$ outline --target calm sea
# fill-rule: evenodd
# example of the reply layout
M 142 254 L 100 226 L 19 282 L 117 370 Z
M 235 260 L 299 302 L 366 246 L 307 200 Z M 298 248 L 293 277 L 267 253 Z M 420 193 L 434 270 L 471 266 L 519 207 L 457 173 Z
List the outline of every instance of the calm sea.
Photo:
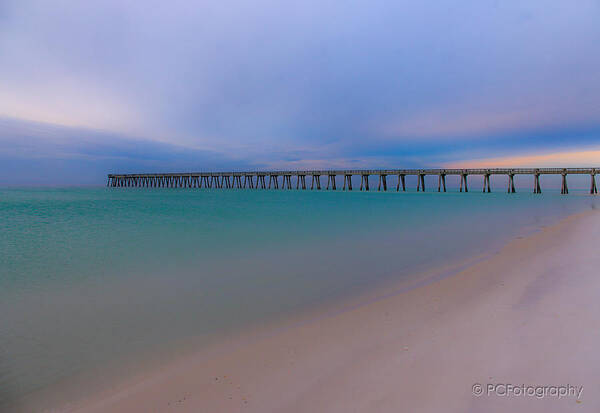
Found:
M 14 406 L 33 393 L 115 360 L 125 359 L 141 352 L 166 350 L 182 341 L 240 328 L 294 314 L 316 304 L 357 293 L 446 263 L 489 251 L 512 237 L 553 223 L 567 215 L 591 209 L 600 202 L 589 195 L 479 193 L 429 193 L 298 191 L 70 188 L 24 189 L 0 189 L 0 410 Z

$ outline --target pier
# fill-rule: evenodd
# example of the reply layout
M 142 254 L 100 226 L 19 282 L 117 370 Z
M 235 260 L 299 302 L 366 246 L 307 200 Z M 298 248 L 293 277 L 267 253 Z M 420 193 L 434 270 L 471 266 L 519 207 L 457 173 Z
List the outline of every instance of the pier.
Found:
M 514 176 L 519 175 L 531 175 L 533 193 L 538 194 L 542 193 L 540 175 L 561 175 L 561 194 L 568 194 L 567 175 L 590 175 L 590 194 L 598 194 L 595 177 L 600 168 L 520 168 L 515 169 L 497 168 L 493 169 L 396 169 L 374 170 L 306 170 L 284 171 L 218 172 L 162 173 L 158 174 L 109 174 L 107 183 L 109 187 L 177 188 L 207 188 L 230 189 L 236 188 L 261 189 L 271 189 L 322 190 L 321 177 L 327 177 L 326 190 L 337 190 L 336 177 L 341 177 L 343 181 L 342 190 L 352 191 L 352 176 L 360 177 L 360 191 L 370 191 L 370 177 L 378 178 L 377 191 L 388 191 L 387 176 L 398 176 L 396 191 L 406 191 L 406 176 L 415 176 L 417 180 L 417 192 L 425 192 L 425 176 L 437 176 L 437 192 L 446 192 L 446 177 L 455 175 L 460 178 L 459 192 L 469 192 L 468 176 L 483 176 L 483 186 L 481 190 L 488 193 L 492 191 L 490 179 L 491 175 L 503 175 L 507 177 L 506 193 L 515 193 Z M 310 186 L 306 185 L 308 176 Z

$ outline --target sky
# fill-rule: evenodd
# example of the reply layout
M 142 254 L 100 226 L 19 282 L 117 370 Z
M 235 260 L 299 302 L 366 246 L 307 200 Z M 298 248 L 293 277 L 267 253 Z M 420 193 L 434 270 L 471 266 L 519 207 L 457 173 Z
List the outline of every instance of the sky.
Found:
M 107 173 L 318 168 L 398 168 L 484 165 L 497 166 L 600 166 L 600 1 L 386 0 L 307 0 L 300 2 L 273 0 L 138 1 L 130 0 L 0 0 L 0 184 L 102 184 Z

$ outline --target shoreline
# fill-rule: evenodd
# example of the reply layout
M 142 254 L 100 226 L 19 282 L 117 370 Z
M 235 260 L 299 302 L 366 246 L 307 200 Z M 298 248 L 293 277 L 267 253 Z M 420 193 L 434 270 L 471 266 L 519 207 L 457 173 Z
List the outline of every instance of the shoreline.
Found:
M 407 409 L 467 411 L 478 406 L 487 411 L 499 411 L 515 407 L 537 411 L 561 411 L 573 407 L 600 405 L 589 389 L 581 399 L 535 399 L 529 398 L 473 397 L 470 386 L 476 382 L 495 382 L 502 378 L 505 382 L 556 385 L 569 383 L 590 387 L 600 379 L 600 375 L 586 359 L 595 353 L 587 351 L 575 360 L 577 367 L 566 368 L 559 356 L 567 356 L 561 333 L 570 329 L 567 323 L 555 338 L 545 325 L 549 313 L 564 307 L 570 321 L 584 319 L 590 322 L 589 330 L 598 325 L 600 312 L 590 312 L 590 302 L 580 310 L 581 301 L 565 302 L 561 292 L 544 280 L 544 272 L 557 264 L 559 253 L 571 257 L 569 271 L 576 272 L 588 256 L 595 228 L 600 230 L 598 212 L 590 211 L 567 217 L 555 225 L 508 243 L 500 251 L 470 265 L 456 273 L 408 290 L 392 291 L 386 296 L 337 312 L 327 314 L 243 341 L 233 336 L 219 351 L 200 352 L 131 381 L 123 390 L 101 394 L 72 406 L 68 411 L 217 411 L 391 411 L 401 406 Z M 524 343 L 530 354 L 515 352 L 516 341 L 522 342 L 523 329 L 532 319 L 544 322 L 544 328 L 531 325 L 534 339 Z M 565 273 L 554 271 L 548 280 L 565 285 L 579 296 L 593 293 L 591 286 L 565 284 Z M 600 343 L 600 339 L 589 331 L 584 341 L 579 333 L 578 341 L 590 349 Z M 546 373 L 535 375 L 518 366 L 532 364 Z M 481 354 L 484 342 L 494 352 L 502 354 L 491 357 Z M 550 369 L 536 356 L 540 351 L 550 356 Z M 594 282 L 586 267 L 578 270 L 587 281 Z M 516 339 L 512 322 L 519 326 Z M 549 297 L 553 297 L 552 308 L 547 308 Z M 430 393 L 435 387 L 435 398 Z
M 383 282 L 369 289 L 334 297 L 330 300 L 316 301 L 313 308 L 304 308 L 275 320 L 264 320 L 239 329 L 181 340 L 180 344 L 174 344 L 166 350 L 148 352 L 132 361 L 124 360 L 115 360 L 100 370 L 87 371 L 35 392 L 19 407 L 18 411 L 69 412 L 87 411 L 89 402 L 96 404 L 99 400 L 102 406 L 107 400 L 120 397 L 121 391 L 116 389 L 130 389 L 140 386 L 145 386 L 148 381 L 153 381 L 157 372 L 170 371 L 177 371 L 191 360 L 205 360 L 214 357 L 221 357 L 229 352 L 234 352 L 245 346 L 327 318 L 346 313 L 352 310 L 414 289 L 453 275 L 496 254 L 503 242 L 499 241 L 495 247 L 486 252 L 477 254 L 410 274 L 410 277 Z M 540 231 L 538 227 L 524 227 L 511 238 L 519 238 Z

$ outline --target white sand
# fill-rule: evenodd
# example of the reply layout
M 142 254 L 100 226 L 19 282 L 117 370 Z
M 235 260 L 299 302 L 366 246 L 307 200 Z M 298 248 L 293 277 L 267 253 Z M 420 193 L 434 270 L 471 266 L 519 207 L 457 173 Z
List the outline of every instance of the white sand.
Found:
M 88 412 L 334 412 L 539 412 L 600 411 L 600 256 L 599 252 L 600 214 L 594 211 L 569 218 L 557 225 L 529 237 L 511 242 L 498 254 L 455 275 L 345 312 L 325 317 L 238 345 L 217 354 L 200 353 L 147 375 L 139 382 L 110 394 L 103 394 L 85 402 L 77 411 Z M 584 386 L 580 397 L 536 397 L 485 395 L 487 383 L 522 385 L 563 385 Z M 482 383 L 484 395 L 477 397 L 472 394 L 473 383 Z

